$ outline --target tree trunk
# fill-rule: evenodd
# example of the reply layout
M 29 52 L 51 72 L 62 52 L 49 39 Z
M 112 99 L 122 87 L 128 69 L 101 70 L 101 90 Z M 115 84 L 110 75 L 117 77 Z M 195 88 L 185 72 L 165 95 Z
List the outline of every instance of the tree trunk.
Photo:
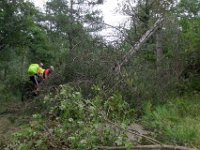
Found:
M 121 62 L 117 64 L 115 64 L 115 67 L 114 65 L 113 70 L 117 72 L 118 73 L 120 73 L 120 70 L 123 64 L 124 65 L 127 61 L 128 63 L 128 61 L 133 55 L 134 54 L 139 51 L 139 50 L 146 41 L 150 39 L 150 38 L 160 27 L 164 19 L 163 18 L 159 18 L 155 23 L 153 27 L 147 31 L 146 32 L 133 47 L 125 54 Z
M 147 31 L 146 32 L 146 33 L 142 35 L 142 36 L 136 44 L 124 55 L 122 59 L 119 63 L 115 63 L 113 67 L 112 66 L 111 70 L 109 70 L 111 74 L 111 75 L 106 77 L 104 81 L 103 88 L 105 91 L 111 93 L 117 85 L 121 83 L 121 81 L 117 82 L 114 83 L 114 85 L 108 86 L 104 86 L 111 81 L 114 77 L 115 76 L 119 75 L 121 73 L 121 69 L 124 64 L 128 62 L 131 57 L 137 52 L 138 52 L 144 43 L 149 40 L 152 35 L 156 33 L 155 32 L 159 29 L 162 24 L 162 23 L 164 20 L 163 18 L 159 18 L 155 23 L 153 27 Z
M 73 38 L 71 37 L 73 37 L 72 33 L 73 29 L 73 4 L 74 4 L 73 0 L 70 0 L 70 29 L 68 33 L 68 34 L 69 48 L 71 52 L 73 48 Z
M 162 35 L 161 28 L 159 28 L 156 33 L 156 50 L 157 58 L 157 62 L 158 68 L 160 65 L 161 61 L 163 57 L 163 53 L 162 42 Z

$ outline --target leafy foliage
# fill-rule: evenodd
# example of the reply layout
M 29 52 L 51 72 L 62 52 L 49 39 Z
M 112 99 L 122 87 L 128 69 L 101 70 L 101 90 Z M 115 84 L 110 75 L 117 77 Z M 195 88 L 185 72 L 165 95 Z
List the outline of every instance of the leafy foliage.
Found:
M 64 148 L 81 149 L 94 149 L 101 145 L 129 145 L 125 133 L 109 124 L 108 120 L 116 122 L 125 128 L 135 118 L 143 118 L 145 125 L 156 132 L 156 137 L 167 143 L 180 144 L 199 145 L 198 121 L 199 103 L 183 99 L 172 99 L 181 95 L 197 94 L 200 90 L 200 60 L 199 56 L 200 30 L 199 10 L 200 6 L 198 0 L 163 1 L 153 0 L 142 0 L 133 5 L 128 1 L 123 1 L 123 13 L 131 17 L 130 29 L 121 30 L 125 35 L 117 45 L 106 43 L 102 37 L 92 34 L 101 30 L 103 26 L 101 13 L 93 8 L 96 4 L 101 4 L 103 1 L 67 0 L 51 0 L 46 3 L 45 13 L 39 12 L 31 2 L 23 0 L 1 0 L 0 5 L 0 99 L 7 102 L 19 99 L 28 88 L 28 78 L 26 71 L 29 64 L 43 62 L 46 68 L 50 65 L 55 65 L 55 75 L 48 83 L 38 99 L 45 95 L 43 106 L 40 113 L 34 115 L 34 119 L 20 132 L 16 133 L 15 140 L 9 147 L 23 149 L 60 149 Z M 161 16 L 165 18 L 164 24 L 155 35 L 143 45 L 141 49 L 126 65 L 122 67 L 117 75 L 112 69 L 132 47 L 146 30 Z M 158 43 L 163 54 L 158 57 Z M 148 100 L 149 101 L 145 113 L 143 109 Z M 63 84 L 69 83 L 72 87 Z M 58 91 L 52 90 L 51 86 Z M 74 88 L 79 89 L 78 93 Z M 160 39 L 156 38 L 160 34 Z
M 15 142 L 9 147 L 13 148 L 17 148 L 21 149 L 25 148 L 32 149 L 47 149 L 51 148 L 58 149 L 64 148 L 77 149 L 92 149 L 96 148 L 101 145 L 105 146 L 114 145 L 128 145 L 128 141 L 127 136 L 123 130 L 118 129 L 107 121 L 108 119 L 112 119 L 112 121 L 117 122 L 123 124 L 124 130 L 128 124 L 133 118 L 133 111 L 131 110 L 126 102 L 122 100 L 120 95 L 114 95 L 108 102 L 104 101 L 100 95 L 96 95 L 93 99 L 83 99 L 81 93 L 76 91 L 71 87 L 67 85 L 62 85 L 59 90 L 59 91 L 55 96 L 55 92 L 45 96 L 44 100 L 44 104 L 46 108 L 46 113 L 42 115 L 38 114 L 33 115 L 33 119 L 28 126 L 23 129 L 19 132 L 15 134 Z

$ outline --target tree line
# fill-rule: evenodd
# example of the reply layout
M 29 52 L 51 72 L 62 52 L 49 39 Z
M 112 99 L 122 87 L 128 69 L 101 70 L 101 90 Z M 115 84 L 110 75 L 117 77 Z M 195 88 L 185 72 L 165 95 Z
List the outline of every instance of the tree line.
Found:
M 76 86 L 84 87 L 83 91 L 87 96 L 91 94 L 90 91 L 91 86 L 95 84 L 103 87 L 106 94 L 116 91 L 120 91 L 133 106 L 141 107 L 143 100 L 151 98 L 155 102 L 164 100 L 173 95 L 199 90 L 198 84 L 195 83 L 199 81 L 198 73 L 199 74 L 199 35 L 199 9 L 200 5 L 197 0 L 191 1 L 187 0 L 175 1 L 168 0 L 164 1 L 150 0 L 130 1 L 132 0 L 122 1 L 118 10 L 123 14 L 130 16 L 130 28 L 126 29 L 122 25 L 117 27 L 120 31 L 117 43 L 107 43 L 105 39 L 99 35 L 90 33 L 97 33 L 106 27 L 100 10 L 94 8 L 98 5 L 102 5 L 104 1 L 55 0 L 47 1 L 44 10 L 38 10 L 32 2 L 21 0 L 1 0 L 0 5 L 0 66 L 1 70 L 0 74 L 1 82 L 0 92 L 5 94 L 1 94 L 1 99 L 8 101 L 13 98 L 20 98 L 23 83 L 27 81 L 27 68 L 30 63 L 44 62 L 45 66 L 54 65 L 61 78 L 56 84 L 60 84 L 69 82 Z M 123 61 L 125 55 L 138 41 L 146 31 L 150 29 L 159 17 L 164 19 L 162 25 L 158 29 L 129 60 L 120 70 L 117 75 L 114 71 L 109 71 L 114 65 L 118 66 L 120 61 Z

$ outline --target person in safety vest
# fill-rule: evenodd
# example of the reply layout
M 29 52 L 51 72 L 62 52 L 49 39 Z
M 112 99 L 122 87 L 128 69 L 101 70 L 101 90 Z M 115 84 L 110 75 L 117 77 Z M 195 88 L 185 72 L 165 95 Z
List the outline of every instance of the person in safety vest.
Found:
M 41 77 L 42 79 L 43 74 L 45 70 L 46 69 L 41 68 L 43 67 L 43 64 L 41 63 L 39 64 L 31 64 L 28 69 L 28 74 L 30 78 L 30 79 L 33 83 L 35 87 L 36 92 L 39 91 L 38 77 Z
M 46 79 L 48 79 L 49 75 L 54 71 L 54 67 L 52 66 L 48 67 L 50 68 L 45 69 L 44 73 L 43 74 L 44 81 Z

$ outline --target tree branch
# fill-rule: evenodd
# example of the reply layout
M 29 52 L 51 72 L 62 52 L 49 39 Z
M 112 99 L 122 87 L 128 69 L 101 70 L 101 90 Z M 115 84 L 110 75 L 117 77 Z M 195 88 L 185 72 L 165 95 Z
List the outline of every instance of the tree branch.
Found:
M 133 150 L 163 150 L 161 149 L 166 150 L 196 150 L 192 148 L 189 148 L 181 146 L 165 145 L 140 145 L 138 146 L 134 146 L 130 148 Z M 97 148 L 100 148 L 98 149 L 107 150 L 125 150 L 128 148 L 124 147 L 111 147 L 105 146 L 101 146 Z
M 104 120 L 118 128 L 125 131 L 130 133 L 136 136 L 145 138 L 146 140 L 154 144 L 162 144 L 160 142 L 152 138 L 142 134 L 134 132 L 128 129 L 125 129 L 120 126 L 105 118 L 104 119 Z

